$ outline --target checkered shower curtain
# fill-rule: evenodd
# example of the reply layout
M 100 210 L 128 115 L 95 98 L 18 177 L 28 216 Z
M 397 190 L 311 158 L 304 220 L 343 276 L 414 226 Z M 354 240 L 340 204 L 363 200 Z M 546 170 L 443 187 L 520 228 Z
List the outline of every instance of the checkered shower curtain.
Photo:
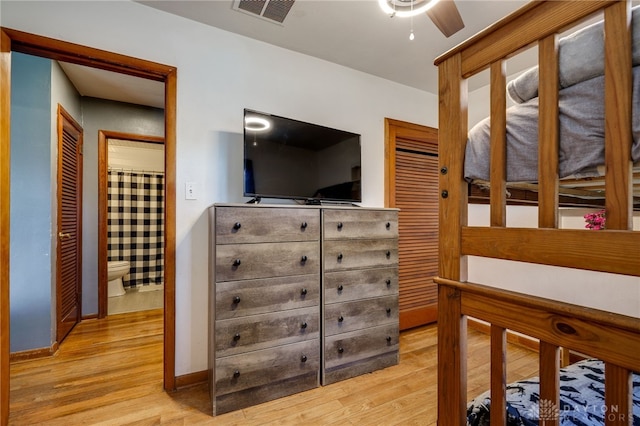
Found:
M 108 174 L 108 261 L 130 261 L 130 272 L 122 278 L 125 286 L 133 287 L 152 284 L 163 284 L 164 212 L 164 178 L 163 174 L 144 173 L 110 170 Z

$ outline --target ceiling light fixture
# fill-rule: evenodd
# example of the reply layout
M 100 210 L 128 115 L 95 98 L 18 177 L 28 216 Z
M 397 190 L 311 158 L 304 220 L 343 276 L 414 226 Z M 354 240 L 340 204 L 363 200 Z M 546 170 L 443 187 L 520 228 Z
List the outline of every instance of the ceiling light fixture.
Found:
M 401 17 L 412 17 L 426 12 L 435 6 L 440 0 L 378 0 L 379 5 L 384 12 L 392 17 L 396 16 Z
M 260 117 L 245 117 L 245 129 L 252 131 L 258 132 L 260 131 L 264 131 L 270 128 L 271 124 L 268 120 Z

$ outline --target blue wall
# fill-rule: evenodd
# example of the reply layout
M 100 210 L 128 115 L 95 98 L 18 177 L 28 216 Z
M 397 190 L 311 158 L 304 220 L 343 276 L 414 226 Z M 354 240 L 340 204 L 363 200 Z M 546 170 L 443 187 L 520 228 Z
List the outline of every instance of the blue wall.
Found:
M 51 205 L 52 201 L 51 168 L 51 64 L 50 60 L 13 52 L 12 57 L 11 94 L 11 154 L 10 261 L 10 352 L 49 347 L 52 343 L 51 304 L 52 294 L 52 270 L 51 235 L 52 230 Z

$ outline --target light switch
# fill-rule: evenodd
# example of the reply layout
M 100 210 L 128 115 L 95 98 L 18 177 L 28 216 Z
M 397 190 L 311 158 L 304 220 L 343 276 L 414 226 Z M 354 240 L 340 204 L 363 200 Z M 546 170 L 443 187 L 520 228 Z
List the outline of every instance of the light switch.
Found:
M 192 182 L 186 182 L 185 187 L 185 199 L 188 200 L 196 200 L 197 198 L 196 183 Z

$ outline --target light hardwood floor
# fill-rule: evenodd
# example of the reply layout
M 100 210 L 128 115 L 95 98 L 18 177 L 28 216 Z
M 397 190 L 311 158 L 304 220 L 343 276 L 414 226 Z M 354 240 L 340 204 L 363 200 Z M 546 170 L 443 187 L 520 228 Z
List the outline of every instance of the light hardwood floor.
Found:
M 87 320 L 78 325 L 63 343 L 55 356 L 44 359 L 16 362 L 11 365 L 11 425 L 241 425 L 433 425 L 436 421 L 437 388 L 436 383 L 437 331 L 435 326 L 427 326 L 403 332 L 400 339 L 400 364 L 377 372 L 212 418 L 207 385 L 201 384 L 167 394 L 162 389 L 162 310 L 154 310 L 110 316 L 103 320 Z M 488 336 L 469 330 L 469 395 L 473 396 L 488 388 L 489 353 Z M 537 375 L 537 354 L 521 347 L 508 346 L 508 381 Z

